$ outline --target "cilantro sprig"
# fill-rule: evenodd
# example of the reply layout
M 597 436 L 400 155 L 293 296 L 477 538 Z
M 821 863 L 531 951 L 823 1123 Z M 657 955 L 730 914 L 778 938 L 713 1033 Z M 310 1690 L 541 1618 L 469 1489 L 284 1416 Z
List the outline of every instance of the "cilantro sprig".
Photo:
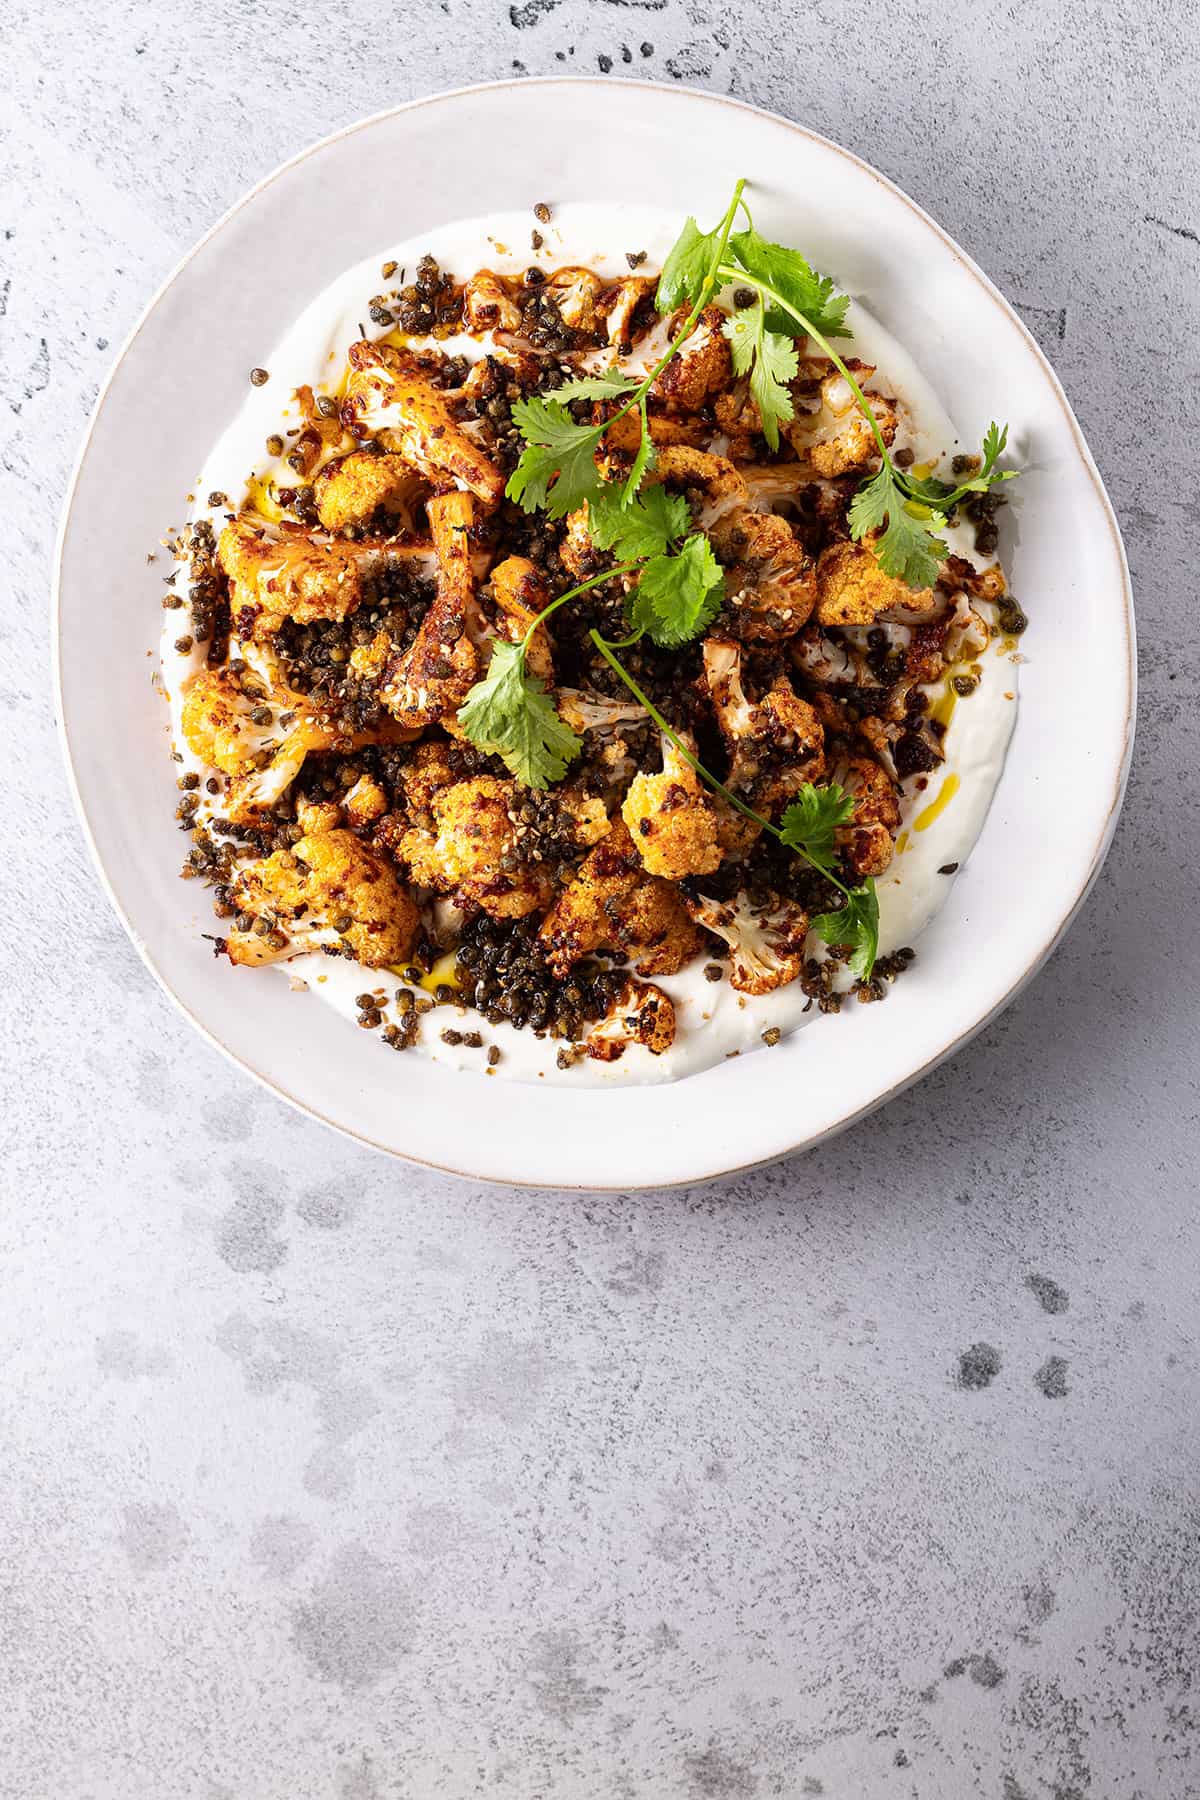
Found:
M 764 239 L 750 223 L 746 230 L 730 233 L 717 268 L 717 282 L 752 289 L 754 300 L 733 313 L 722 329 L 730 342 L 735 374 L 748 377 L 769 447 L 778 448 L 780 426 L 795 417 L 790 385 L 797 373 L 796 337 L 810 336 L 843 376 L 873 435 L 882 466 L 855 496 L 848 517 L 854 539 L 870 538 L 884 571 L 916 588 L 929 586 L 950 551 L 942 533 L 953 509 L 963 498 L 1015 477 L 1018 472 L 996 467 L 1007 441 L 1007 427 L 989 424 L 977 470 L 957 487 L 904 471 L 892 459 L 878 422 L 858 382 L 829 339 L 851 335 L 845 323 L 849 297 L 835 293 L 833 279 L 814 270 L 801 253 Z M 689 219 L 664 267 L 656 299 L 659 311 L 671 311 L 686 299 L 698 299 L 719 233 L 701 233 L 695 219 Z
M 486 675 L 469 690 L 456 716 L 468 740 L 485 753 L 498 755 L 512 774 L 528 787 L 542 790 L 565 776 L 568 767 L 582 748 L 582 739 L 566 725 L 558 713 L 542 679 L 527 670 L 527 650 L 537 630 L 552 613 L 579 594 L 637 568 L 633 563 L 598 575 L 559 595 L 537 615 L 518 642 L 494 639 Z
M 693 261 L 698 253 L 690 245 L 680 253 L 687 266 L 686 280 L 693 303 L 687 318 L 658 362 L 640 381 L 613 371 L 577 378 L 564 384 L 551 395 L 514 403 L 511 415 L 526 444 L 506 486 L 506 495 L 529 513 L 544 508 L 552 518 L 562 518 L 599 492 L 603 483 L 594 455 L 607 431 L 623 416 L 636 410 L 641 424 L 640 444 L 623 490 L 626 503 L 631 502 L 654 458 L 645 403 L 654 383 L 690 336 L 717 283 L 719 266 L 727 247 L 745 183 L 739 180 L 720 224 L 704 238 L 703 269 Z M 583 399 L 620 399 L 622 403 L 612 415 L 597 425 L 576 423 L 567 409 L 570 402 Z M 671 263 L 670 257 L 659 285 L 660 294 Z
M 811 927 L 829 945 L 850 950 L 849 968 L 862 982 L 870 979 L 878 952 L 879 909 L 877 891 L 872 877 L 851 887 L 836 872 L 835 832 L 853 817 L 855 799 L 836 783 L 819 786 L 806 782 L 784 812 L 778 825 L 758 812 L 708 770 L 615 655 L 615 648 L 594 628 L 589 634 L 593 644 L 685 761 L 710 788 L 825 877 L 845 898 L 841 910 L 819 914 L 810 921 Z

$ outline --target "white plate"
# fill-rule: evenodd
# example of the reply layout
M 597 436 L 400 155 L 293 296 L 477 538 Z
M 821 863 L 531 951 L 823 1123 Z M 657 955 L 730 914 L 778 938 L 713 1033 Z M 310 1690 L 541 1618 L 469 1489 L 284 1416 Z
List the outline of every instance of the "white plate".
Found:
M 390 1153 L 475 1178 L 564 1187 L 633 1188 L 697 1180 L 774 1159 L 837 1130 L 929 1070 L 1002 1008 L 1056 945 L 1099 869 L 1119 810 L 1132 740 L 1135 646 L 1128 572 L 1113 514 L 1078 425 L 1048 364 L 1015 314 L 965 254 L 914 203 L 862 161 L 807 130 L 739 103 L 672 86 L 592 80 L 520 80 L 435 96 L 363 122 L 307 150 L 256 187 L 193 250 L 146 309 L 98 401 L 69 494 L 59 546 L 55 659 L 65 751 L 95 861 L 139 954 L 191 1021 L 249 1073 L 312 1115 Z M 269 971 L 233 971 L 210 954 L 205 896 L 177 879 L 187 841 L 176 828 L 164 705 L 150 683 L 165 563 L 146 564 L 146 552 L 182 514 L 205 453 L 242 400 L 247 378 L 306 302 L 344 269 L 389 244 L 448 220 L 547 201 L 627 197 L 715 220 L 737 175 L 749 177 L 758 229 L 800 247 L 870 309 L 915 357 L 968 441 L 999 411 L 1024 472 L 1000 548 L 1014 589 L 1030 615 L 1018 727 L 984 833 L 910 970 L 884 1006 L 853 1007 L 767 1052 L 741 1058 L 671 1086 L 580 1092 L 503 1083 L 392 1054 Z

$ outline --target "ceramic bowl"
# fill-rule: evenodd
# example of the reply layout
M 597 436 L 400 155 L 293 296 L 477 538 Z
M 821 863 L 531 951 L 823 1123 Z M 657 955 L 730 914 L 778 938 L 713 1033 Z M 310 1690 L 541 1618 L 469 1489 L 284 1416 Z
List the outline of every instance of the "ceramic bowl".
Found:
M 1094 879 L 1114 829 L 1130 752 L 1134 693 L 1133 623 L 1127 567 L 1112 510 L 1064 392 L 1030 334 L 986 277 L 921 208 L 860 159 L 802 127 L 734 101 L 671 86 L 594 80 L 521 80 L 439 95 L 364 121 L 308 149 L 255 187 L 191 252 L 148 306 L 101 393 L 72 482 L 58 549 L 56 663 L 64 744 L 82 818 L 102 880 L 145 963 L 199 1030 L 276 1094 L 357 1139 L 404 1158 L 478 1179 L 562 1187 L 625 1189 L 696 1181 L 777 1158 L 835 1132 L 914 1081 L 992 1019 L 1053 950 Z M 148 675 L 160 625 L 161 571 L 145 554 L 180 513 L 206 452 L 242 399 L 247 375 L 307 302 L 346 268 L 391 243 L 446 221 L 543 200 L 635 198 L 702 219 L 718 217 L 735 176 L 750 178 L 759 230 L 804 250 L 868 307 L 915 357 L 969 441 L 1002 409 L 1023 474 L 1000 551 L 1030 619 L 1017 728 L 983 836 L 887 1005 L 854 1008 L 779 1045 L 663 1087 L 575 1091 L 459 1075 L 421 1059 L 391 1056 L 320 1004 L 299 1004 L 277 971 L 233 971 L 212 957 L 205 895 L 178 882 L 181 851 L 164 705 Z M 535 89 L 538 131 L 525 130 Z

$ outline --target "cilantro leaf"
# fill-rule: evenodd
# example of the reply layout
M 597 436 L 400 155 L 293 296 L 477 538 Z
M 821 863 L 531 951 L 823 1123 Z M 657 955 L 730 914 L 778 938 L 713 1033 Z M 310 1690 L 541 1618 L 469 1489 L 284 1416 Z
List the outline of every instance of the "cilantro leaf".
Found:
M 663 486 L 653 486 L 626 505 L 616 484 L 607 484 L 588 503 L 589 531 L 593 542 L 599 549 L 615 551 L 622 561 L 639 561 L 665 553 L 674 542 L 687 534 L 691 526 L 690 510 L 683 496 L 670 494 Z
M 512 418 L 527 444 L 506 486 L 506 495 L 531 513 L 543 507 L 553 518 L 561 517 L 580 506 L 600 485 L 601 478 L 594 461 L 594 453 L 605 427 L 577 425 L 560 402 L 537 397 L 513 403 Z
M 707 234 L 701 233 L 694 217 L 689 216 L 663 266 L 655 296 L 655 306 L 660 313 L 670 313 L 686 302 L 696 304 L 720 248 L 722 226 Z
M 801 253 L 765 240 L 753 228 L 731 235 L 728 247 L 733 259 L 749 273 L 766 282 L 827 337 L 850 336 L 844 321 L 849 297 L 835 294 L 833 278 L 815 272 Z M 797 336 L 797 323 L 790 315 L 777 306 L 768 311 L 766 323 L 771 332 Z
M 566 402 L 584 399 L 625 398 L 640 385 L 640 378 L 625 376 L 615 369 L 592 375 L 573 378 L 554 390 L 552 397 L 556 402 Z
M 840 785 L 833 783 L 819 787 L 806 782 L 783 814 L 780 823 L 780 841 L 788 848 L 799 853 L 824 873 L 829 873 L 836 859 L 835 832 L 848 823 L 854 812 L 855 800 Z
M 582 748 L 582 741 L 560 718 L 541 679 L 526 673 L 524 644 L 498 639 L 493 644 L 491 660 L 485 678 L 472 687 L 458 713 L 458 721 L 471 743 L 484 752 L 499 755 L 512 774 L 528 787 L 542 789 L 563 778 L 569 764 Z
M 724 577 L 707 537 L 696 532 L 685 541 L 677 556 L 657 555 L 646 561 L 632 598 L 631 621 L 661 647 L 676 647 L 696 637 L 712 619 L 724 598 Z
M 798 359 L 794 339 L 765 330 L 765 312 L 761 298 L 755 305 L 734 313 L 723 326 L 723 333 L 730 343 L 734 372 L 740 376 L 750 372 L 750 391 L 759 411 L 764 435 L 771 450 L 779 446 L 779 425 L 794 418 L 794 405 L 788 385 L 798 373 Z
M 990 423 L 983 440 L 983 466 L 980 473 L 985 476 L 991 471 L 1007 444 L 1008 432 L 1007 424 L 1001 428 L 994 419 Z
M 937 578 L 939 566 L 949 554 L 945 541 L 936 535 L 946 522 L 943 513 L 933 511 L 926 520 L 915 518 L 905 510 L 905 496 L 898 486 L 890 463 L 885 462 L 877 474 L 857 491 L 851 502 L 848 517 L 852 537 L 858 541 L 886 524 L 886 528 L 873 544 L 874 553 L 884 572 L 918 589 L 930 586 Z
M 879 909 L 875 882 L 869 878 L 865 883 L 849 891 L 844 906 L 836 912 L 821 914 L 811 920 L 811 927 L 824 942 L 832 946 L 851 948 L 853 953 L 849 963 L 850 971 L 864 982 L 870 978 L 878 952 Z

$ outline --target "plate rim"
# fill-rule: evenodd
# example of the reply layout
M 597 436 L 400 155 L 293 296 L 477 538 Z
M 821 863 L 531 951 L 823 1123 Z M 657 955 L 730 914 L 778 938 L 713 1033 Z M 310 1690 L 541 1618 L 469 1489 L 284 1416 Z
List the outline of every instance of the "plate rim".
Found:
M 587 1194 L 666 1191 L 751 1173 L 824 1143 L 899 1096 L 967 1044 L 1007 1008 L 1054 954 L 1087 900 L 1111 846 L 1129 778 L 1136 724 L 1137 685 L 1136 628 L 1131 575 L 1116 513 L 1086 439 L 1056 371 L 1020 315 L 969 253 L 905 190 L 862 157 L 827 136 L 766 107 L 690 85 L 626 77 L 547 75 L 503 78 L 444 89 L 377 110 L 311 142 L 267 172 L 220 214 L 168 271 L 139 312 L 121 344 L 96 395 L 64 490 L 52 562 L 49 647 L 56 729 L 74 810 L 99 882 L 138 956 L 176 1010 L 230 1063 L 295 1110 L 355 1143 L 402 1163 L 489 1186 Z M 600 95 L 619 89 L 689 98 L 772 122 L 846 160 L 912 211 L 936 236 L 1023 338 L 1065 419 L 1079 461 L 1095 493 L 1110 536 L 1123 601 L 1125 714 L 1122 724 L 1122 751 L 1100 832 L 1075 895 L 1018 977 L 984 1014 L 954 1034 L 919 1065 L 860 1106 L 853 1108 L 818 1132 L 758 1158 L 647 1184 L 566 1182 L 484 1175 L 396 1148 L 318 1110 L 246 1060 L 194 1014 L 163 973 L 118 898 L 91 826 L 78 782 L 63 696 L 61 617 L 63 566 L 78 486 L 97 425 L 118 372 L 154 310 L 198 254 L 239 213 L 279 179 L 331 145 L 401 114 L 479 93 L 527 90 L 531 87 L 593 89 Z

